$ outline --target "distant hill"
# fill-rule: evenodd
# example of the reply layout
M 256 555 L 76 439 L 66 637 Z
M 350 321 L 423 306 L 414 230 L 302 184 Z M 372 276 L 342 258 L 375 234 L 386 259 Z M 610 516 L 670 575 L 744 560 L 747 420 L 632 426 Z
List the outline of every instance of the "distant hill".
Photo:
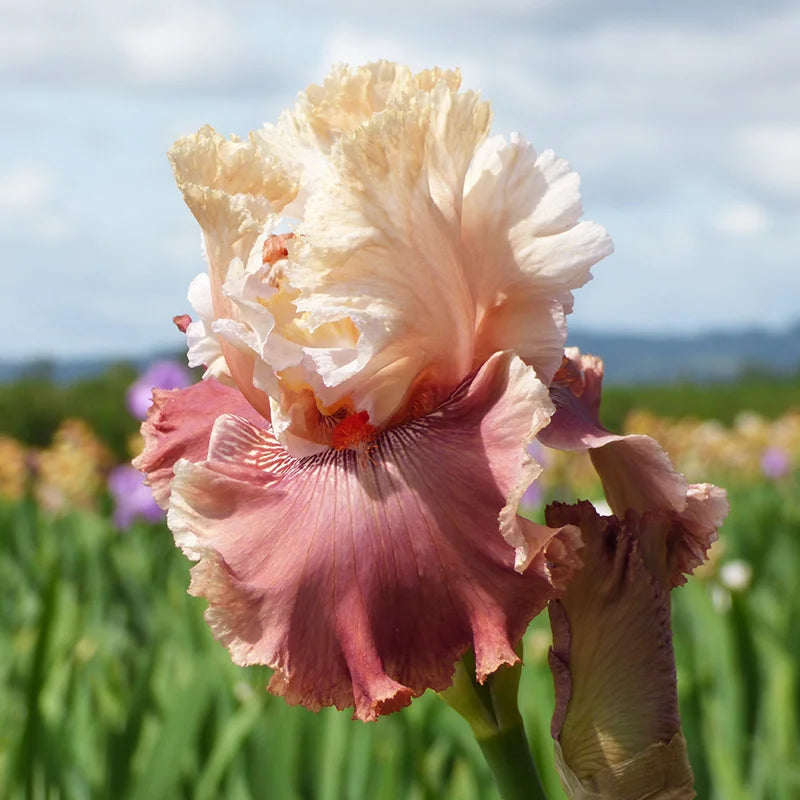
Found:
M 0 360 L 0 384 L 28 377 L 49 379 L 57 383 L 67 383 L 94 377 L 103 373 L 114 365 L 128 365 L 138 372 L 154 361 L 162 359 L 169 359 L 185 363 L 185 353 L 154 354 L 147 356 L 133 356 L 114 358 L 40 359 L 22 362 L 4 361 Z
M 778 333 L 755 329 L 712 332 L 691 336 L 622 335 L 576 330 L 570 330 L 568 344 L 604 358 L 606 383 L 619 384 L 667 383 L 683 380 L 708 382 L 731 380 L 747 372 L 793 374 L 800 371 L 800 323 L 786 331 Z
M 746 372 L 792 374 L 800 372 L 800 322 L 789 330 L 777 333 L 756 329 L 733 331 L 720 331 L 688 336 L 667 336 L 636 334 L 610 334 L 577 329 L 571 329 L 568 344 L 603 357 L 607 384 L 671 383 L 682 380 L 708 382 L 732 380 Z M 0 382 L 7 382 L 26 376 L 48 377 L 60 383 L 87 378 L 100 374 L 114 363 L 126 363 L 139 370 L 158 358 L 184 359 L 183 353 L 160 354 L 114 359 L 105 358 L 22 362 L 0 362 Z

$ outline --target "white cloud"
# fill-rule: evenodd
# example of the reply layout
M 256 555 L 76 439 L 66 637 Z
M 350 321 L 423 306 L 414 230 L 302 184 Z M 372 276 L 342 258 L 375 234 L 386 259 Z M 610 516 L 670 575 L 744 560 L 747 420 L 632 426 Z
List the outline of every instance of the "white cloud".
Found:
M 800 125 L 778 125 L 763 124 L 747 128 L 735 135 L 733 150 L 733 164 L 735 170 L 761 188 L 782 197 L 800 201 Z
M 138 91 L 145 87 L 173 91 L 220 89 L 236 92 L 254 91 L 268 79 L 279 85 L 288 64 L 290 73 L 297 59 L 292 24 L 278 26 L 282 35 L 275 35 L 264 16 L 270 9 L 241 0 L 181 0 L 164 4 L 156 0 L 117 0 L 111 3 L 100 0 L 89 0 L 76 4 L 65 4 L 50 0 L 6 0 L 0 35 L 0 84 L 85 88 L 113 88 Z
M 720 232 L 732 236 L 751 236 L 762 233 L 768 228 L 770 220 L 767 210 L 760 204 L 750 201 L 742 201 L 721 208 L 713 218 L 714 227 Z
M 57 208 L 56 178 L 53 172 L 46 164 L 32 162 L 17 162 L 0 169 L 0 232 L 8 237 L 29 238 L 55 242 L 61 240 L 68 234 L 69 226 L 63 215 Z
M 42 164 L 32 162 L 12 163 L 4 169 L 0 169 L 0 210 L 3 215 L 38 211 L 51 196 L 55 181 L 52 172 Z
M 123 52 L 127 56 L 133 76 L 147 84 L 177 85 L 204 75 L 208 77 L 213 73 L 232 71 L 237 61 L 237 36 L 228 15 L 213 9 L 183 7 L 170 5 L 143 23 L 136 23 L 119 33 Z
M 358 31 L 349 27 L 337 26 L 327 37 L 318 62 L 319 81 L 328 71 L 331 65 L 339 63 L 360 64 L 383 59 L 399 61 L 416 66 L 408 45 L 389 36 L 360 35 Z

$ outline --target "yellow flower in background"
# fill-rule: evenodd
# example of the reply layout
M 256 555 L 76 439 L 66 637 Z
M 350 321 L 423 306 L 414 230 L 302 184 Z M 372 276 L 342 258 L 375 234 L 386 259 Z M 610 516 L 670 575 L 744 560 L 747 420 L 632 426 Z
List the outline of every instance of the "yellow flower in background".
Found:
M 61 513 L 73 508 L 87 509 L 95 506 L 97 499 L 105 486 L 105 473 L 111 462 L 110 454 L 84 421 L 76 419 L 67 419 L 59 427 L 49 448 L 39 452 L 36 458 L 36 476 L 34 488 L 35 497 L 41 506 L 52 513 Z
M 764 478 L 779 479 L 800 466 L 800 410 L 790 410 L 773 421 L 753 412 L 740 412 L 730 427 L 716 420 L 670 419 L 660 417 L 648 411 L 636 411 L 628 415 L 625 424 L 625 431 L 646 433 L 659 441 L 680 471 L 691 477 L 711 475 L 739 482 L 748 482 Z
M 22 498 L 25 493 L 29 478 L 28 461 L 25 447 L 15 439 L 5 436 L 0 436 L 0 499 L 14 501 Z

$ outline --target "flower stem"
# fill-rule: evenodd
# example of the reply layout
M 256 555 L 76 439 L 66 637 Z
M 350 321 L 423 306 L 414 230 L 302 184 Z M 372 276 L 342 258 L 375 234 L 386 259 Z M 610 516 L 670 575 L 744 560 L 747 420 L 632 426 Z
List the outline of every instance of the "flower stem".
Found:
M 540 781 L 521 719 L 518 724 L 508 729 L 500 730 L 493 736 L 477 739 L 486 761 L 494 777 L 500 795 L 503 800 L 548 800 Z
M 456 664 L 452 686 L 439 694 L 443 700 L 468 721 L 489 767 L 503 800 L 547 800 L 532 755 L 517 702 L 521 663 L 500 669 L 487 677 L 484 683 L 478 683 L 475 676 L 474 652 L 468 650 L 462 660 Z M 517 652 L 521 657 L 521 643 Z

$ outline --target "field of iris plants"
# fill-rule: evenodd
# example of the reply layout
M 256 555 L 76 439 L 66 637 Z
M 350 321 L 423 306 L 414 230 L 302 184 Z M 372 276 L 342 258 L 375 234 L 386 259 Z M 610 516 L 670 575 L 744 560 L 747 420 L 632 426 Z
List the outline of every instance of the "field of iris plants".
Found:
M 165 524 L 141 508 L 114 506 L 113 468 L 135 452 L 137 421 L 125 408 L 125 391 L 134 374 L 121 367 L 87 384 L 47 388 L 42 377 L 0 387 L 0 621 L 0 798 L 142 798 L 397 799 L 496 798 L 492 779 L 466 723 L 434 695 L 426 694 L 408 708 L 370 725 L 352 721 L 348 712 L 310 712 L 265 693 L 268 669 L 235 667 L 203 622 L 204 601 L 186 595 L 190 563 L 175 549 Z M 608 391 L 606 417 L 612 424 L 655 435 L 689 479 L 712 480 L 730 490 L 731 513 L 705 567 L 672 597 L 680 705 L 699 797 L 711 800 L 794 800 L 800 796 L 800 423 L 800 393 L 796 382 L 775 383 L 763 407 L 747 386 L 716 388 L 719 401 L 708 410 L 698 399 L 713 390 L 670 387 Z M 552 679 L 546 661 L 549 633 L 546 615 L 539 616 L 527 634 L 520 704 L 549 798 L 564 797 L 553 767 L 549 726 L 553 703 Z M 549 498 L 601 497 L 590 470 L 579 459 L 563 456 L 547 464 L 540 495 L 528 495 L 530 513 L 537 516 Z M 130 484 L 122 490 L 129 499 L 136 494 Z

